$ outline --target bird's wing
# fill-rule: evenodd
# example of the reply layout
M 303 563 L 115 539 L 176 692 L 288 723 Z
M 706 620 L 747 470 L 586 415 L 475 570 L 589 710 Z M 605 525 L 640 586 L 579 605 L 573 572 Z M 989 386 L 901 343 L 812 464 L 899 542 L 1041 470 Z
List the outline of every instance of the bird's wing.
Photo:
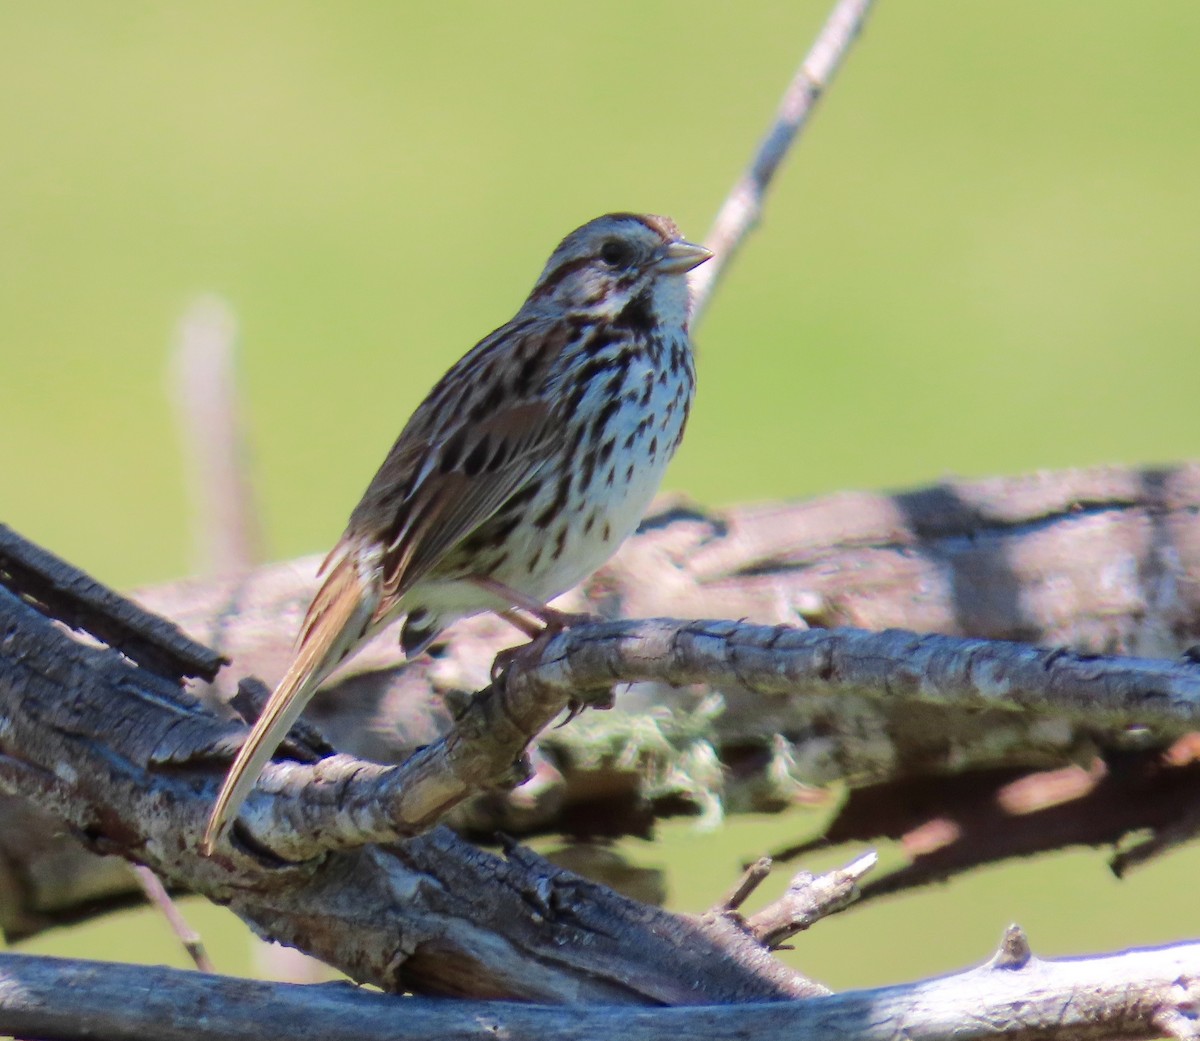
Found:
M 292 662 L 235 759 L 210 816 L 202 848 L 209 853 L 255 783 L 267 760 L 325 676 L 357 649 L 393 611 L 402 596 L 449 552 L 535 477 L 559 444 L 558 404 L 547 395 L 546 378 L 553 360 L 567 340 L 562 325 L 518 318 L 477 345 L 437 385 L 410 420 L 353 513 L 349 527 L 321 567 L 328 572 L 304 619 Z M 379 568 L 383 582 L 371 576 Z
M 494 366 L 482 352 L 469 367 L 460 362 L 418 410 L 376 476 L 347 528 L 343 550 L 366 543 L 381 550 L 382 596 L 375 613 L 379 619 L 391 613 L 402 596 L 521 490 L 528 488 L 561 445 L 560 403 L 547 394 L 546 373 L 565 340 L 558 327 L 535 323 L 520 333 L 507 335 L 497 346 Z M 490 346 L 491 337 L 475 350 Z

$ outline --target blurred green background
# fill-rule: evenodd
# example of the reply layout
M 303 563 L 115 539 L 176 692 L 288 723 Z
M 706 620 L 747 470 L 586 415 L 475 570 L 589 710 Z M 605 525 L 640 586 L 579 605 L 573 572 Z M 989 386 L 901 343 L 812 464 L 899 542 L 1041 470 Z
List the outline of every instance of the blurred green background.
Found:
M 0 429 L 4 458 L 0 518 L 120 588 L 178 577 L 191 565 L 185 494 L 163 368 L 180 312 L 202 290 L 222 294 L 238 313 L 254 475 L 272 558 L 326 549 L 411 408 L 452 360 L 516 309 L 550 250 L 569 229 L 605 210 L 666 212 L 699 238 L 763 132 L 781 91 L 827 13 L 827 1 L 743 4 L 651 2 L 408 5 L 382 2 L 26 3 L 0 2 Z M 699 327 L 700 391 L 688 436 L 666 484 L 710 504 L 912 484 L 942 477 L 1200 456 L 1195 357 L 1200 341 L 1200 5 L 1190 0 L 959 3 L 884 0 L 776 185 L 765 217 Z M 799 939 L 798 964 L 835 985 L 868 984 L 945 970 L 983 957 L 1011 919 L 1029 928 L 1037 953 L 1079 951 L 1200 934 L 1198 908 L 1172 903 L 1200 865 L 1192 850 L 1116 884 L 1097 853 L 1072 854 L 997 871 L 838 919 Z M 725 889 L 739 861 L 810 825 L 796 820 L 740 821 L 716 836 L 670 825 L 666 844 L 631 849 L 645 863 L 673 863 L 672 906 L 698 910 Z M 114 930 L 91 927 L 38 940 L 37 950 L 179 961 L 162 924 L 141 912 Z M 246 948 L 224 913 L 188 902 L 226 970 L 247 970 Z

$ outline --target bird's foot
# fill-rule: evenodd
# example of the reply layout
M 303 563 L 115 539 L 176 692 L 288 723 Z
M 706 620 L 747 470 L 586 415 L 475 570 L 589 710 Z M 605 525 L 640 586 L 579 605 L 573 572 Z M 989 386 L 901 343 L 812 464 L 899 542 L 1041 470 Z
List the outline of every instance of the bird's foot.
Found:
M 596 620 L 594 616 L 584 613 L 563 612 L 547 605 L 538 600 L 489 577 L 475 576 L 470 580 L 481 589 L 511 604 L 511 609 L 498 611 L 497 614 L 531 639 L 550 633 L 557 633 L 577 625 Z M 522 616 L 518 610 L 532 617 L 539 625 Z
M 529 642 L 499 651 L 493 660 L 491 678 L 493 684 L 497 683 L 518 659 L 538 656 L 552 638 L 571 626 L 595 620 L 593 616 L 582 614 L 573 614 L 547 609 L 551 615 L 538 624 L 519 614 L 514 610 L 498 612 L 499 616 L 529 637 Z

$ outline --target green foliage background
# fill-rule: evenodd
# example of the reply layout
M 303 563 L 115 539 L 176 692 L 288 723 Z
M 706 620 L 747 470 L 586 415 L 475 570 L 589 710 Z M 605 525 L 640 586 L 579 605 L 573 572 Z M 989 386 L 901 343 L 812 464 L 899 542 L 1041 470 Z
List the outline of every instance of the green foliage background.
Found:
M 273 558 L 326 548 L 409 411 L 454 358 L 515 310 L 556 240 L 585 219 L 613 208 L 666 212 L 700 238 L 826 13 L 827 0 L 781 3 L 434 4 L 124 0 L 116 4 L 6 1 L 0 7 L 0 518 L 119 587 L 170 579 L 190 567 L 185 501 L 164 377 L 165 351 L 181 309 L 199 290 L 222 293 L 238 311 L 256 485 Z M 1009 0 L 1002 4 L 884 0 L 778 183 L 763 222 L 700 327 L 700 393 L 689 434 L 667 483 L 709 504 L 907 485 L 941 477 L 1200 456 L 1195 352 L 1200 344 L 1199 7 L 1193 0 Z M 980 958 L 1012 917 L 1029 927 L 1039 953 L 1145 943 L 1200 932 L 1194 900 L 1182 915 L 1170 895 L 1200 863 L 1190 851 L 1117 886 L 1093 852 L 988 872 L 947 889 L 841 918 L 800 939 L 799 963 L 832 984 L 864 984 L 943 970 Z M 737 861 L 792 834 L 797 821 L 746 821 L 715 837 L 672 825 L 666 845 L 632 850 L 641 861 L 674 863 L 672 906 L 699 909 L 726 887 Z M 37 950 L 179 960 L 157 919 L 137 915 L 116 933 L 93 927 L 39 941 Z M 192 906 L 229 969 L 246 969 L 243 944 L 219 911 Z M 937 944 L 906 939 L 934 920 Z

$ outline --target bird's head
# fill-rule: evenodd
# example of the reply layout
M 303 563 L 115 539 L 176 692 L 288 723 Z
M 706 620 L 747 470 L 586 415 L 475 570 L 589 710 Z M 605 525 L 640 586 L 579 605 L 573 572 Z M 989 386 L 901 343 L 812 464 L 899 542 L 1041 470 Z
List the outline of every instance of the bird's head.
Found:
M 529 298 L 529 304 L 548 305 L 586 313 L 596 318 L 618 319 L 629 307 L 646 311 L 633 316 L 658 323 L 677 322 L 685 325 L 688 305 L 687 272 L 712 257 L 710 250 L 682 239 L 674 222 L 662 216 L 614 213 L 594 219 L 568 235 L 550 257 Z

